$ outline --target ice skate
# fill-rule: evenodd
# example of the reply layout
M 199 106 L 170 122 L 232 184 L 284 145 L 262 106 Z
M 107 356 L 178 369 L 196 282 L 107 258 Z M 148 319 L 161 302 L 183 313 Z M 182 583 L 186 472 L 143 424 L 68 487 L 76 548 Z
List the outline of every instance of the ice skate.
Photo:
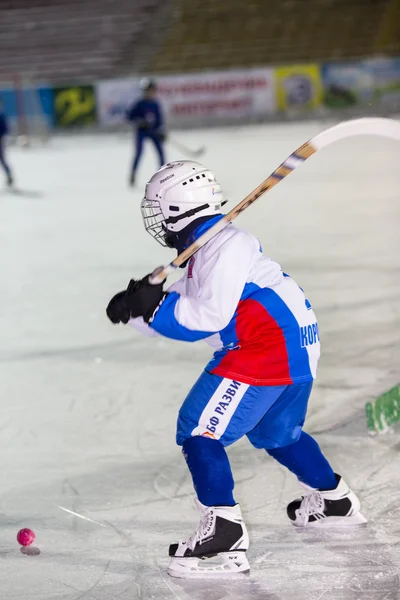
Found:
M 336 475 L 337 481 L 337 487 L 331 490 L 323 490 L 314 489 L 302 484 L 309 491 L 301 499 L 297 499 L 291 502 L 287 507 L 287 513 L 289 518 L 296 527 L 344 527 L 367 524 L 367 521 L 360 511 L 360 503 L 357 497 L 339 475 Z
M 194 534 L 186 540 L 180 540 L 178 544 L 172 544 L 169 549 L 171 560 L 168 572 L 171 577 L 185 578 L 236 577 L 249 573 L 250 566 L 245 555 L 249 545 L 249 536 L 241 514 L 240 507 L 237 503 L 234 507 L 207 507 L 196 501 L 197 506 L 202 514 L 200 523 Z

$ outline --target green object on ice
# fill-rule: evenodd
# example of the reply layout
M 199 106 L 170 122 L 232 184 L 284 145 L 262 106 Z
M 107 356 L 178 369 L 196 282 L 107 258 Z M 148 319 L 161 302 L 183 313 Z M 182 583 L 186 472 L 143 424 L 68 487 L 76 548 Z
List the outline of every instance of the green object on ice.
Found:
M 400 384 L 399 384 L 380 396 L 374 402 L 368 402 L 365 407 L 368 430 L 372 433 L 378 433 L 386 431 L 395 423 L 400 421 Z

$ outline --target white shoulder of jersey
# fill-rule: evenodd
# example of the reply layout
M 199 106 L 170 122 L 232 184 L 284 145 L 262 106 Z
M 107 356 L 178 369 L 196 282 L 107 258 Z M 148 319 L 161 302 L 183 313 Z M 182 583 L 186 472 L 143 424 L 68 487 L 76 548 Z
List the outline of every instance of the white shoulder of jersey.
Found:
M 259 242 L 252 234 L 229 225 L 212 239 L 193 256 L 185 272 L 186 283 L 184 291 L 174 307 L 174 315 L 178 323 L 189 330 L 213 333 L 221 330 L 227 326 L 235 312 L 245 286 L 249 279 L 251 272 L 262 255 Z
M 234 247 L 237 248 L 241 247 L 250 249 L 254 252 L 258 253 L 260 249 L 260 244 L 256 237 L 246 230 L 239 229 L 233 225 L 231 223 L 221 231 L 196 253 L 202 255 L 206 261 L 209 255 L 225 249 Z

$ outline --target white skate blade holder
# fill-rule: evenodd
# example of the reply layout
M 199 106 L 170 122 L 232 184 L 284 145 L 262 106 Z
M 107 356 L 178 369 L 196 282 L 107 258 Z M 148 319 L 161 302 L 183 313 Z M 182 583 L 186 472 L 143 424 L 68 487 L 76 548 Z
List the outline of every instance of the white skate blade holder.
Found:
M 233 551 L 229 552 L 221 553 L 209 558 L 186 557 L 172 557 L 168 570 L 168 574 L 172 577 L 179 578 L 199 579 L 214 578 L 223 578 L 236 579 L 246 577 L 250 571 L 250 567 L 245 552 L 241 551 Z
M 321 529 L 338 528 L 342 528 L 366 525 L 367 524 L 367 520 L 359 511 L 353 515 L 347 516 L 332 516 L 319 519 L 315 521 L 308 522 L 306 526 L 296 523 L 292 521 L 292 525 L 300 529 L 318 528 Z

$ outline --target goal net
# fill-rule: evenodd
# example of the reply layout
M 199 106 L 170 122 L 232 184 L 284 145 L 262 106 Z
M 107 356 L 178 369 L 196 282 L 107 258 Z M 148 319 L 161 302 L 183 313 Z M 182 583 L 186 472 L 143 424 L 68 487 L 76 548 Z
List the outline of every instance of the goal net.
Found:
M 50 128 L 50 123 L 48 115 L 46 115 L 43 98 L 39 87 L 27 79 L 21 77 L 17 74 L 4 74 L 0 73 L 0 97 L 10 130 L 10 135 L 11 139 L 22 145 L 28 146 L 37 141 L 44 143 L 48 140 Z

